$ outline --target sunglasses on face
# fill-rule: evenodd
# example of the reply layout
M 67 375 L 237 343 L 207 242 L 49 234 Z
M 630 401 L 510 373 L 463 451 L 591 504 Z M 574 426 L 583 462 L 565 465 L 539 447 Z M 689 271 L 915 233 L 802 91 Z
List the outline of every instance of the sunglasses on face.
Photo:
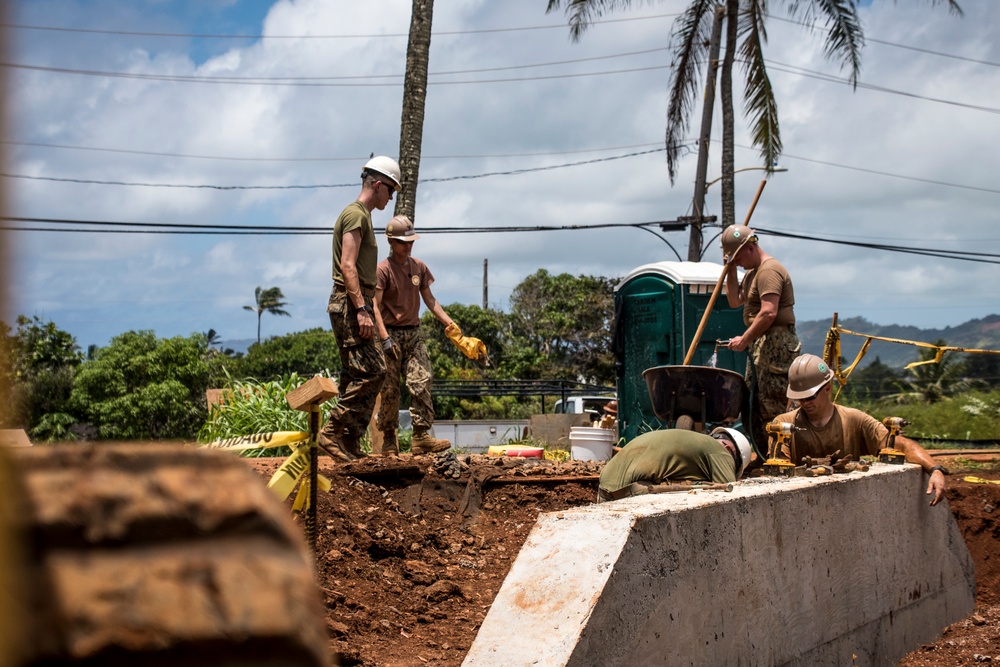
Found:
M 806 403 L 814 401 L 819 395 L 822 391 L 822 389 L 811 396 L 804 398 L 798 399 L 799 403 Z

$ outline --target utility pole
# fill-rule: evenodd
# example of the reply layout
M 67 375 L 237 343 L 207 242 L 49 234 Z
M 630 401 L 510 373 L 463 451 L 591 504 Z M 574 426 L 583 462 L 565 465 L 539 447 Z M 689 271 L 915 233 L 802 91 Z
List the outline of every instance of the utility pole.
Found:
M 482 307 L 484 311 L 487 309 L 488 299 L 488 282 L 487 278 L 488 274 L 488 259 L 484 259 L 483 267 L 483 286 Z
M 714 24 L 710 40 L 708 70 L 706 77 L 702 119 L 699 141 L 699 149 L 693 205 L 693 221 L 690 227 L 690 235 L 688 260 L 694 262 L 700 261 L 703 239 L 702 232 L 703 214 L 705 201 L 708 157 L 716 82 L 716 74 L 718 70 L 722 23 L 725 16 L 725 8 L 721 6 L 716 9 Z

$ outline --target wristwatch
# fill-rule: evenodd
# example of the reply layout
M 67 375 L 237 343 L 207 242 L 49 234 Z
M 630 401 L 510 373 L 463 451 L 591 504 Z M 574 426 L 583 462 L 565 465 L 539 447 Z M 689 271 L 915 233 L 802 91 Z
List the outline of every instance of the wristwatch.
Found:
M 365 305 L 357 309 L 358 312 L 368 312 L 369 315 L 373 317 L 374 316 L 374 312 L 371 306 L 370 306 L 366 304 Z
M 948 475 L 949 471 L 944 467 L 940 465 L 935 465 L 929 470 L 928 474 L 932 474 L 936 471 L 940 471 L 944 475 Z

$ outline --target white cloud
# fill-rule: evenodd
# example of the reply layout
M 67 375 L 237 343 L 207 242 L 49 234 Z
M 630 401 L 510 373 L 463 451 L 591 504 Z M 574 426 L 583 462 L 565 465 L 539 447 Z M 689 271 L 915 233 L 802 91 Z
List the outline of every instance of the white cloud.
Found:
M 341 185 L 321 189 L 243 190 L 138 187 L 7 179 L 14 215 L 71 219 L 331 228 L 341 209 L 356 196 L 361 164 L 370 152 L 397 154 L 402 85 L 406 47 L 410 2 L 359 3 L 282 0 L 251 19 L 242 3 L 216 2 L 180 13 L 172 3 L 18 1 L 10 12 L 12 22 L 107 30 L 180 33 L 259 32 L 275 37 L 261 40 L 208 40 L 45 32 L 17 33 L 11 60 L 27 64 L 178 76 L 329 77 L 315 86 L 223 85 L 14 71 L 11 80 L 12 140 L 123 152 L 12 145 L 8 171 L 29 176 L 118 182 L 256 186 Z M 435 12 L 417 213 L 417 228 L 622 224 L 675 218 L 691 211 L 695 155 L 684 156 L 675 186 L 669 186 L 663 152 L 620 159 L 607 158 L 662 146 L 668 79 L 670 16 L 688 3 L 672 0 L 612 14 L 572 44 L 566 28 L 505 30 L 560 25 L 563 14 L 544 15 L 544 2 L 439 2 Z M 778 96 L 786 156 L 761 197 L 752 224 L 769 229 L 853 241 L 1000 253 L 995 220 L 1000 119 L 996 113 L 782 72 L 776 63 L 771 78 Z M 43 312 L 86 346 L 130 329 L 152 329 L 165 336 L 217 329 L 225 338 L 247 337 L 254 328 L 243 310 L 257 285 L 282 287 L 294 317 L 271 318 L 266 329 L 271 335 L 325 325 L 331 261 L 329 236 L 47 234 L 20 232 L 9 278 L 13 314 Z M 794 276 L 799 319 L 861 315 L 876 322 L 942 327 L 996 312 L 995 302 L 975 287 L 996 282 L 996 266 L 765 236 L 761 240 Z M 879 3 L 862 11 L 869 40 L 859 81 L 914 95 L 994 108 L 999 71 L 1000 50 L 991 30 L 1000 17 L 996 3 L 969 3 L 961 20 L 927 4 Z M 415 249 L 438 277 L 433 290 L 442 303 L 482 303 L 483 259 L 489 259 L 489 302 L 503 307 L 513 286 L 540 268 L 577 274 L 623 275 L 641 263 L 676 258 L 665 242 L 638 228 L 508 234 L 426 234 Z M 818 35 L 776 20 L 769 24 L 768 60 L 843 77 L 837 65 L 824 61 Z M 742 219 L 758 185 L 760 173 L 737 174 L 737 217 Z M 472 179 L 434 180 L 592 161 L 589 165 Z M 661 235 L 686 259 L 687 232 Z M 737 148 L 737 167 L 760 164 L 755 150 Z M 709 188 L 708 213 L 719 213 L 719 185 Z M 709 178 L 719 175 L 719 144 L 713 142 Z M 705 259 L 718 261 L 718 240 L 706 249 Z M 389 220 L 392 208 L 373 215 L 377 227 Z M 740 116 L 736 142 L 750 144 Z M 636 69 L 597 77 L 576 74 Z M 898 48 L 880 41 L 912 45 L 925 51 Z M 689 134 L 695 136 L 700 111 L 696 109 Z M 581 60 L 542 68 L 525 65 Z M 722 136 L 717 112 L 712 137 Z

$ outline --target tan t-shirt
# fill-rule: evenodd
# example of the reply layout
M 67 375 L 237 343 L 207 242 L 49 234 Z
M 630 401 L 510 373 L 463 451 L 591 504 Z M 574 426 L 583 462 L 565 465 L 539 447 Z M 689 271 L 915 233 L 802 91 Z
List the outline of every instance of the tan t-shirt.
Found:
M 821 427 L 814 426 L 803 411 L 799 409 L 776 416 L 774 422 L 789 423 L 806 430 L 793 432 L 794 459 L 787 443 L 783 448 L 783 454 L 797 465 L 801 463 L 802 457 L 807 456 L 818 458 L 829 456 L 840 449 L 842 457 L 849 455 L 855 460 L 860 460 L 861 456 L 868 455 L 875 456 L 887 443 L 888 429 L 880 422 L 861 410 L 834 405 L 834 413 L 828 423 Z
M 768 258 L 755 269 L 747 272 L 741 285 L 741 290 L 744 301 L 743 319 L 745 325 L 749 327 L 761 309 L 762 297 L 773 294 L 779 297 L 777 315 L 772 325 L 791 325 L 795 323 L 793 308 L 794 302 L 794 292 L 790 277 L 786 269 L 775 258 Z
M 381 305 L 380 309 L 385 327 L 399 327 L 418 326 L 421 297 L 420 290 L 433 284 L 434 278 L 428 267 L 421 261 L 410 256 L 405 264 L 400 264 L 388 258 L 379 263 L 377 288 L 382 290 Z
M 375 290 L 377 279 L 376 275 L 378 246 L 372 223 L 370 212 L 361 202 L 355 201 L 344 209 L 335 223 L 333 239 L 333 279 L 336 286 L 345 287 L 344 281 L 340 266 L 344 235 L 359 229 L 361 234 L 359 253 L 356 263 L 360 287 Z

